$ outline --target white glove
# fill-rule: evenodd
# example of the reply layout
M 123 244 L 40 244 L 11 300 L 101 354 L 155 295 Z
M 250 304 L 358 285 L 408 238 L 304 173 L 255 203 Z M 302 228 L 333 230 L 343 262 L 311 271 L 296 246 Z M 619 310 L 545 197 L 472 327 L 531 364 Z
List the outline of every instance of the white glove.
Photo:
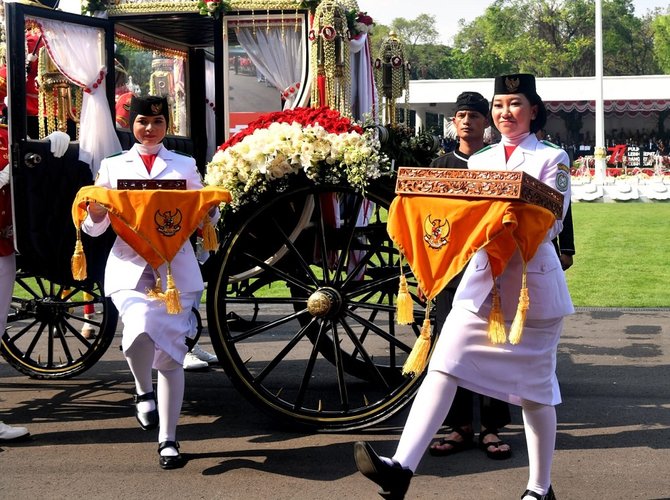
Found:
M 4 169 L 0 171 L 0 188 L 2 188 L 9 183 L 9 169 L 10 168 L 6 167 Z
M 69 135 L 63 132 L 59 131 L 54 131 L 45 138 L 50 139 L 51 146 L 50 150 L 54 157 L 59 158 L 63 156 L 67 150 L 69 145 L 70 139 Z

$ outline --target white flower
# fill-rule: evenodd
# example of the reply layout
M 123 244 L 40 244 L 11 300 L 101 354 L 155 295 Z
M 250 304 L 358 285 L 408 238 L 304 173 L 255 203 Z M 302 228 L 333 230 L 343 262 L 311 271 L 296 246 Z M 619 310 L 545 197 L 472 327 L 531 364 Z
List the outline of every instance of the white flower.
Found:
M 369 131 L 362 135 L 356 132 L 340 133 L 330 133 L 318 124 L 304 127 L 297 123 L 274 122 L 266 128 L 258 128 L 237 143 L 222 151 L 218 151 L 207 166 L 205 184 L 222 186 L 231 193 L 232 199 L 231 205 L 234 210 L 247 202 L 257 200 L 260 193 L 266 192 L 271 184 L 292 174 L 303 172 L 307 178 L 315 182 L 335 183 L 344 182 L 357 189 L 364 189 L 370 180 L 380 177 L 382 168 L 389 162 L 380 153 L 380 144 L 373 132 Z

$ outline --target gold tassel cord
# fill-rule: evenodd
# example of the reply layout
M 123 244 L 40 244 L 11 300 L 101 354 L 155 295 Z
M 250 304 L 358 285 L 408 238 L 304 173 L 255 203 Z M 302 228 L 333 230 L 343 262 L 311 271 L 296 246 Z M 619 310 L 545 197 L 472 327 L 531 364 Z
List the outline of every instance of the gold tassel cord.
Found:
M 167 280 L 167 285 L 165 293 L 165 299 L 166 307 L 168 314 L 179 314 L 182 310 L 179 291 L 176 287 L 171 271 L 170 267 L 168 265 Z
M 504 344 L 506 340 L 505 322 L 502 310 L 499 293 L 498 293 L 495 282 L 492 291 L 492 305 L 489 317 L 488 334 L 489 340 L 494 344 Z
M 203 237 L 203 249 L 206 251 L 216 251 L 218 248 L 218 240 L 216 230 L 212 224 L 208 214 L 206 214 L 203 220 L 203 227 L 202 231 Z
M 421 374 L 426 367 L 431 347 L 431 323 L 429 318 L 430 302 L 428 302 L 426 309 L 426 313 L 420 333 L 403 367 L 402 372 L 403 375 L 417 376 Z
M 519 301 L 515 317 L 511 326 L 509 334 L 509 342 L 514 345 L 518 344 L 521 340 L 529 306 L 529 297 L 527 283 L 526 263 L 524 262 L 523 266 L 522 281 L 522 286 L 520 292 Z
M 402 325 L 406 325 L 414 323 L 413 302 L 408 287 L 407 281 L 405 276 L 401 271 L 399 288 L 396 307 L 396 322 Z
M 71 267 L 72 275 L 75 280 L 81 281 L 87 279 L 87 264 L 79 229 L 77 229 L 77 238 L 73 255 L 71 259 Z

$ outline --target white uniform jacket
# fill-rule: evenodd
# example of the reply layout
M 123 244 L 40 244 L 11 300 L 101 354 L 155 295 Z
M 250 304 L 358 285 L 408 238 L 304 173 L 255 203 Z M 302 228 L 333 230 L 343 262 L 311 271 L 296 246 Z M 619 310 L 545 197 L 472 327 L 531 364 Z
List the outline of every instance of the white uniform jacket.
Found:
M 192 190 L 202 189 L 203 185 L 194 159 L 168 150 L 162 145 L 149 174 L 135 145 L 130 150 L 103 160 L 94 185 L 113 189 L 117 188 L 118 179 L 185 179 L 187 189 Z M 110 295 L 115 292 L 124 289 L 134 289 L 148 263 L 124 241 L 117 237 L 112 248 L 106 265 L 104 286 L 106 295 Z M 187 241 L 180 249 L 170 265 L 176 286 L 181 292 L 191 292 L 204 290 L 204 286 L 197 260 L 191 243 Z M 92 236 L 98 236 L 106 230 L 110 223 L 108 215 L 100 223 L 94 223 L 89 216 L 85 219 L 81 230 Z M 166 282 L 167 265 L 162 265 L 159 270 L 163 286 Z M 212 220 L 213 225 L 218 219 L 219 215 L 218 210 Z
M 529 134 L 515 149 L 507 162 L 505 162 L 505 151 L 502 143 L 483 149 L 471 156 L 468 162 L 468 168 L 479 170 L 511 170 L 524 171 L 553 188 L 559 190 L 564 195 L 563 216 L 566 212 L 570 201 L 569 173 L 565 172 L 569 161 L 567 153 L 556 146 L 539 141 L 534 134 Z M 545 236 L 535 255 L 527 264 L 527 284 L 529 291 L 530 304 L 527 319 L 541 319 L 556 318 L 575 313 L 560 262 L 551 240 L 559 234 L 562 228 L 562 220 L 556 220 Z M 493 281 L 486 251 L 480 250 L 473 257 L 467 267 L 462 280 L 455 294 L 454 304 L 476 313 L 492 291 Z M 518 251 L 508 264 L 498 282 L 503 313 L 507 321 L 511 321 L 514 317 L 518 303 L 522 273 L 522 260 Z M 559 163 L 564 167 L 559 169 Z

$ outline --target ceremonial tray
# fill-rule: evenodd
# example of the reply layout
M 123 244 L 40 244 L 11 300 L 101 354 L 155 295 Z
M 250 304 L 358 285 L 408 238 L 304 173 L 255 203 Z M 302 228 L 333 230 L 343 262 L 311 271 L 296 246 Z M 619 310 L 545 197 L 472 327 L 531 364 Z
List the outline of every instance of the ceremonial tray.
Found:
M 552 212 L 557 219 L 562 219 L 563 201 L 564 195 L 526 173 L 521 171 L 479 170 L 443 168 L 399 167 L 396 185 L 396 194 L 402 194 L 470 198 L 480 198 L 512 201 L 517 200 L 540 206 Z

